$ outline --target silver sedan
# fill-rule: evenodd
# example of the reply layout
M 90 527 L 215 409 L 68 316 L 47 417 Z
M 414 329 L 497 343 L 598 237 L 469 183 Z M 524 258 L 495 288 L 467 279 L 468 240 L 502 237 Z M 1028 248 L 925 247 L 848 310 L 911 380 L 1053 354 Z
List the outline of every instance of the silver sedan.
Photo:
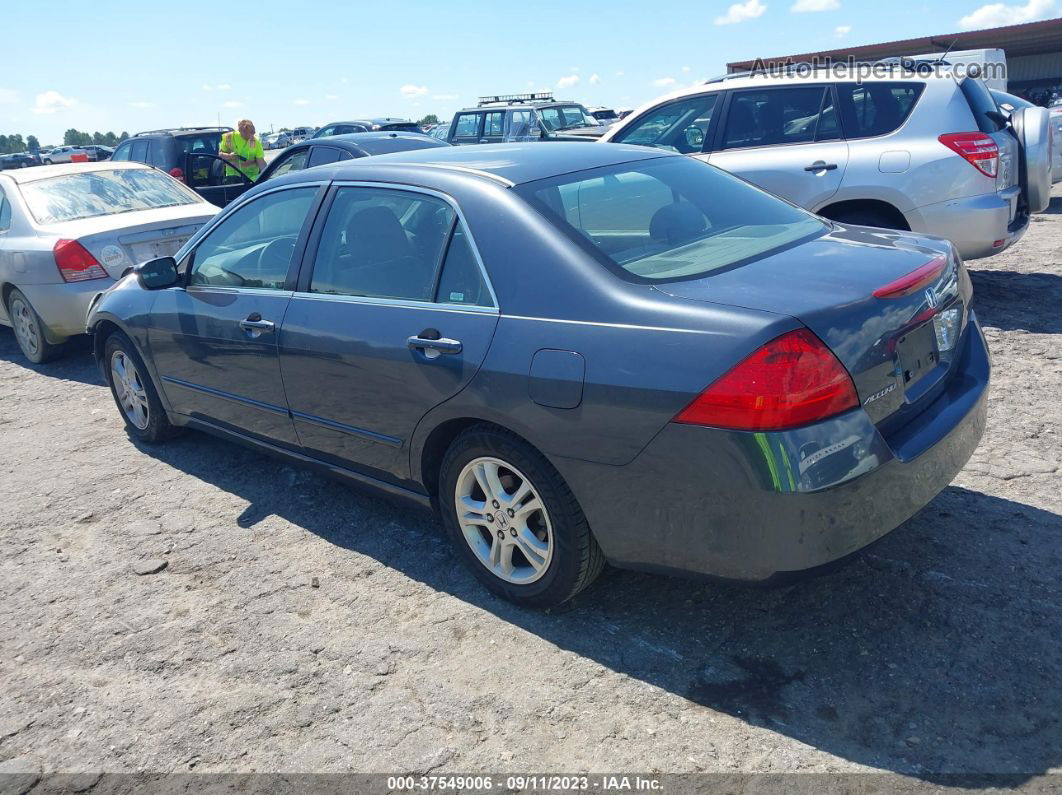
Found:
M 13 327 L 19 347 L 30 361 L 40 364 L 60 354 L 67 339 L 84 332 L 86 314 L 92 300 L 139 261 L 171 255 L 219 210 L 167 174 L 139 163 L 106 161 L 101 163 L 79 163 L 0 172 L 0 324 Z

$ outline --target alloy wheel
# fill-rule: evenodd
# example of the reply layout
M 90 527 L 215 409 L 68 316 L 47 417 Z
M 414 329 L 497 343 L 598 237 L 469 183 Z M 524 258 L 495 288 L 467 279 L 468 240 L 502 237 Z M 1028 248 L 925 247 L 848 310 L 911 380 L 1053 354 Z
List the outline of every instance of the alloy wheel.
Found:
M 142 379 L 132 360 L 120 349 L 111 354 L 111 369 L 112 381 L 117 398 L 127 418 L 136 428 L 143 430 L 147 428 L 149 419 L 148 396 Z
M 546 574 L 553 556 L 554 540 L 551 522 L 543 500 L 529 479 L 513 466 L 497 458 L 480 457 L 468 462 L 457 478 L 454 503 L 463 537 L 481 564 L 503 581 L 524 586 L 536 581 Z
M 31 358 L 39 354 L 41 347 L 41 334 L 34 311 L 20 296 L 15 296 L 12 300 L 10 306 L 10 313 L 15 335 L 24 352 Z

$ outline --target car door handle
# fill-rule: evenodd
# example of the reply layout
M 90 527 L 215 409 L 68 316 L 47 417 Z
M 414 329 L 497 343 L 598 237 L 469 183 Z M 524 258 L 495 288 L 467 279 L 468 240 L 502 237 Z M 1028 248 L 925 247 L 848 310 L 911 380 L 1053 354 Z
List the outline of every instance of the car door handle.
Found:
M 446 338 L 430 338 L 423 336 L 412 336 L 407 339 L 407 344 L 409 348 L 415 350 L 420 349 L 426 352 L 433 352 L 437 355 L 442 354 L 452 355 L 461 353 L 463 349 L 462 343 L 457 340 Z
M 828 164 L 823 161 L 818 161 L 808 166 L 803 169 L 808 172 L 823 171 L 830 171 L 838 169 L 838 164 L 832 163 Z
M 256 312 L 251 314 L 245 319 L 240 321 L 239 324 L 245 331 L 261 333 L 274 330 L 275 324 L 271 321 L 263 320 L 260 314 Z

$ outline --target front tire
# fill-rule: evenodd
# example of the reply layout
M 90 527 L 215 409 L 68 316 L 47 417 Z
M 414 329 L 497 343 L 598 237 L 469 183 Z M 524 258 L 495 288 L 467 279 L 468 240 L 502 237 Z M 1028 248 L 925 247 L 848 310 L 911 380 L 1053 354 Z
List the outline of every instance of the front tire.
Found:
M 180 429 L 171 424 L 152 381 L 142 360 L 131 341 L 124 333 L 116 331 L 109 336 L 104 344 L 105 358 L 105 369 L 112 394 L 129 432 L 139 440 L 149 443 L 158 443 L 169 439 L 178 434 Z
M 49 343 L 45 337 L 43 323 L 25 295 L 19 289 L 13 289 L 8 300 L 8 315 L 18 344 L 24 355 L 33 363 L 40 364 L 47 362 L 59 356 L 63 350 L 63 345 Z
M 493 425 L 477 425 L 463 432 L 451 445 L 441 466 L 439 502 L 446 530 L 460 558 L 490 591 L 519 605 L 538 608 L 554 607 L 571 599 L 593 581 L 603 568 L 604 557 L 574 496 L 556 469 L 535 449 L 515 435 Z

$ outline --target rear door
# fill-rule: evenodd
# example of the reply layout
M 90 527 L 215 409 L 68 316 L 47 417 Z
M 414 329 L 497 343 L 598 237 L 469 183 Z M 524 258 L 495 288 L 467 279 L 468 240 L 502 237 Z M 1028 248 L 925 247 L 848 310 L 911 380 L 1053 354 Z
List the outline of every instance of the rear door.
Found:
M 254 182 L 236 166 L 232 166 L 215 154 L 187 154 L 185 158 L 186 166 L 184 173 L 187 184 L 206 200 L 219 207 L 224 207 L 252 187 Z M 232 168 L 239 173 L 231 175 L 226 172 Z
M 430 191 L 344 184 L 333 188 L 330 204 L 314 235 L 315 256 L 308 256 L 280 335 L 281 366 L 289 403 L 301 443 L 310 455 L 374 474 L 400 478 L 408 477 L 406 445 L 419 420 L 433 407 L 459 392 L 478 370 L 491 341 L 499 314 L 472 240 L 451 201 Z
M 838 191 L 848 162 L 848 145 L 841 137 L 832 88 L 827 85 L 805 86 L 801 85 L 729 91 L 719 134 L 708 162 L 746 179 L 775 194 L 804 207 L 813 209 L 821 206 Z
M 288 411 L 278 360 L 277 336 L 294 287 L 298 264 L 323 186 L 299 184 L 264 193 L 233 210 L 200 241 L 181 264 L 187 285 L 159 291 L 150 316 L 149 342 L 165 393 L 175 411 L 266 440 L 296 447 L 297 439 Z
M 489 111 L 483 115 L 483 128 L 479 143 L 500 143 L 504 141 L 506 110 Z

